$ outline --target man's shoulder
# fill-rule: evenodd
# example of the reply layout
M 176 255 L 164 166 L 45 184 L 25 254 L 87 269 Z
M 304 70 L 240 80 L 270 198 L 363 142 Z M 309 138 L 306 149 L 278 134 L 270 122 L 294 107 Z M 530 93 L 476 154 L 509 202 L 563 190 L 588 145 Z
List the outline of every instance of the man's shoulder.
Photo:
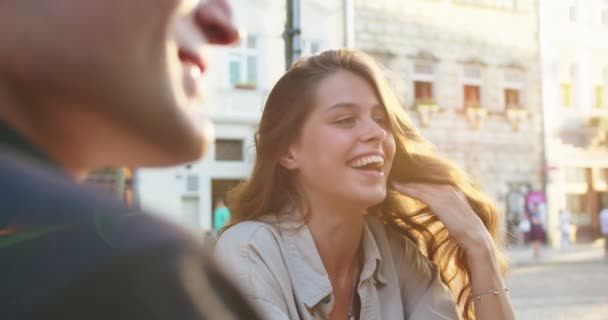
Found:
M 178 319 L 257 319 L 254 312 L 242 298 L 237 288 L 218 271 L 214 264 L 194 239 L 181 229 L 157 217 L 126 207 L 118 201 L 95 193 L 46 168 L 0 155 L 0 216 L 3 220 L 0 229 L 14 226 L 11 233 L 0 234 L 0 259 L 3 263 L 3 271 L 0 275 L 0 308 L 7 319 L 29 317 L 33 319 L 142 319 L 155 318 Z
M 153 216 L 128 208 L 118 201 L 95 193 L 74 183 L 66 176 L 34 163 L 0 155 L 0 231 L 0 259 L 3 263 L 3 271 L 0 275 L 0 299 L 5 315 L 16 317 L 52 297 L 66 288 L 71 287 L 121 261 L 149 261 L 149 255 L 157 252 L 170 260 L 169 254 L 174 251 L 181 252 L 199 250 L 196 242 L 180 229 Z
M 85 229 L 93 233 L 107 245 L 116 247 L 133 245 L 134 242 L 150 242 L 167 241 L 188 242 L 192 239 L 179 228 L 159 218 L 144 213 L 140 210 L 128 207 L 118 200 L 73 182 L 69 177 L 32 163 L 9 157 L 0 157 L 0 225 L 14 225 L 22 230 L 50 227 L 56 232 L 66 232 Z

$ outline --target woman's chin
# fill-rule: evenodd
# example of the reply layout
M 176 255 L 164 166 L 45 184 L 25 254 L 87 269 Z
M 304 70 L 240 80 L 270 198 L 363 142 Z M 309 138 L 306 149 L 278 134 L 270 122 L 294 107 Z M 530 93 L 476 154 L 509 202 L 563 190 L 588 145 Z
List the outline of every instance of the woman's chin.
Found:
M 368 193 L 353 195 L 351 198 L 350 203 L 357 204 L 357 206 L 366 209 L 377 205 L 383 202 L 386 197 L 386 192 L 381 193 L 373 194 Z

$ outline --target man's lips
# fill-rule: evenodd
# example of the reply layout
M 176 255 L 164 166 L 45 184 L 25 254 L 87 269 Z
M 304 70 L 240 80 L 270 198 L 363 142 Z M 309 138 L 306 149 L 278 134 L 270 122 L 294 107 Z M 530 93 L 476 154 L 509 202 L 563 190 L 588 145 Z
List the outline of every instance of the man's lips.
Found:
M 226 0 L 221 1 L 207 1 L 203 9 L 196 10 L 195 20 L 207 39 L 212 44 L 225 45 L 236 42 L 239 38 L 239 33 L 232 19 L 232 11 Z
M 184 63 L 188 63 L 193 65 L 199 68 L 201 73 L 205 72 L 206 66 L 205 61 L 203 60 L 201 56 L 180 48 L 178 52 L 178 56 L 180 60 Z

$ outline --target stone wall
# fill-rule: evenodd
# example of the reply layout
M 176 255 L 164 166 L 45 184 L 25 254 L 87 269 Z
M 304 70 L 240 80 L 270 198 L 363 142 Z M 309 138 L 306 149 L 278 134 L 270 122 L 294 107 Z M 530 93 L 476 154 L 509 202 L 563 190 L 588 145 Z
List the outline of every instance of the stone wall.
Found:
M 500 208 L 505 208 L 505 197 L 510 190 L 525 185 L 537 190 L 542 188 L 542 122 L 540 94 L 540 74 L 538 64 L 537 14 L 535 0 L 517 1 L 517 8 L 511 10 L 460 4 L 450 0 L 357 0 L 355 10 L 356 46 L 374 56 L 388 67 L 401 84 L 397 85 L 415 122 L 420 124 L 414 101 L 414 67 L 418 62 L 431 63 L 435 66 L 433 88 L 435 101 L 440 110 L 432 117 L 428 127 L 421 127 L 421 132 L 438 147 L 439 152 L 461 165 L 478 180 L 481 185 L 497 203 Z M 481 69 L 481 104 L 488 112 L 479 129 L 472 129 L 463 107 L 463 91 L 464 67 L 472 65 Z M 515 131 L 507 119 L 504 102 L 505 74 L 516 71 L 521 77 L 520 102 L 527 115 L 521 122 L 519 130 Z

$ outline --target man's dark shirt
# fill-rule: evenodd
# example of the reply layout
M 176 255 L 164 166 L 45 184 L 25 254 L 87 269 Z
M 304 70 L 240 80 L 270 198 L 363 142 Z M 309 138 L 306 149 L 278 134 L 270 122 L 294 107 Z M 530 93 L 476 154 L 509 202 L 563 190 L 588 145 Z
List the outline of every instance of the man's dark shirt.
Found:
M 231 284 L 225 279 L 202 253 L 200 246 L 180 229 L 152 216 L 128 208 L 112 199 L 106 198 L 77 185 L 43 153 L 0 122 L 0 319 L 252 319 L 256 319 L 254 313 Z

